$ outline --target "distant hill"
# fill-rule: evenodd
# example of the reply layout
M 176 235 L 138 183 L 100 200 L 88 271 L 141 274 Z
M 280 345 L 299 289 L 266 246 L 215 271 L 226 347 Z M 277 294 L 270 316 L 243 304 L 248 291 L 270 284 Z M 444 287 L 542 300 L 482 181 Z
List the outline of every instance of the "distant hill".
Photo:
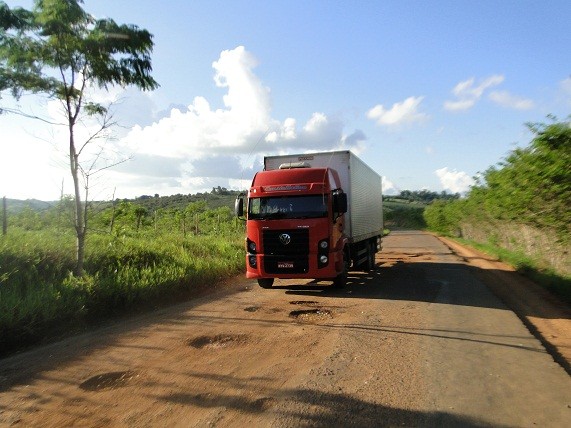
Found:
M 205 201 L 209 209 L 214 209 L 225 206 L 229 207 L 233 209 L 236 197 L 240 192 L 218 187 L 208 193 L 186 194 L 181 194 L 166 196 L 159 196 L 158 194 L 153 196 L 145 195 L 132 199 L 121 199 L 119 200 L 129 202 L 143 207 L 150 211 L 160 208 L 165 209 L 183 209 L 193 202 Z M 34 199 L 22 200 L 7 198 L 7 210 L 9 214 L 14 214 L 22 211 L 28 209 L 41 212 L 58 205 L 59 201 L 42 201 Z M 111 205 L 111 201 L 99 201 L 94 203 L 101 209 Z
M 35 199 L 20 200 L 7 198 L 6 200 L 7 210 L 8 213 L 17 213 L 21 211 L 26 209 L 30 209 L 34 211 L 43 211 L 57 205 L 58 201 L 48 201 L 48 202 Z
M 184 209 L 191 203 L 205 201 L 208 209 L 214 209 L 225 206 L 233 209 L 235 199 L 242 192 L 228 189 L 219 186 L 214 188 L 210 192 L 191 194 L 179 194 L 166 196 L 152 195 L 143 195 L 133 199 L 124 198 L 118 201 L 130 202 L 136 205 L 144 207 L 147 211 L 151 212 L 157 209 Z M 385 210 L 395 209 L 399 207 L 423 207 L 437 199 L 457 199 L 461 196 L 457 194 L 437 193 L 424 190 L 422 191 L 404 191 L 396 196 L 384 196 Z M 30 209 L 36 211 L 43 211 L 58 205 L 59 201 L 42 201 L 35 199 L 22 200 L 12 199 L 7 199 L 7 207 L 8 213 L 17 213 L 25 209 Z M 111 201 L 94 201 L 93 203 L 99 210 L 104 209 L 111 205 Z
M 160 208 L 179 209 L 184 209 L 189 203 L 204 201 L 209 209 L 214 209 L 225 206 L 233 208 L 235 199 L 241 192 L 229 190 L 223 188 L 219 190 L 215 189 L 209 193 L 201 193 L 184 195 L 180 194 L 168 196 L 141 196 L 133 200 L 124 199 L 124 201 L 128 201 L 145 208 L 150 211 Z

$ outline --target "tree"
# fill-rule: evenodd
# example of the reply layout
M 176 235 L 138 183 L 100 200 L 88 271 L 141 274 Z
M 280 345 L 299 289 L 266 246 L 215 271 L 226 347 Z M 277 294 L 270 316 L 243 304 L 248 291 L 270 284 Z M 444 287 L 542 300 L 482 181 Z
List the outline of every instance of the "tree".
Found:
M 571 127 L 569 122 L 556 122 L 549 124 L 528 124 L 529 129 L 536 135 L 528 147 L 515 149 L 497 166 L 492 167 L 483 173 L 484 185 L 478 190 L 484 194 L 486 207 L 495 217 L 508 220 L 516 220 L 540 227 L 556 228 L 564 236 L 569 234 L 571 222 L 571 152 Z
M 527 147 L 513 149 L 499 164 L 489 168 L 481 174 L 465 199 L 454 201 L 450 203 L 434 203 L 425 210 L 425 218 L 430 228 L 449 233 L 459 228 L 461 222 L 476 223 L 490 223 L 495 221 L 524 224 L 540 230 L 555 231 L 558 241 L 569 243 L 571 234 L 571 125 L 569 121 L 560 122 L 554 117 L 549 116 L 553 122 L 548 124 L 540 123 L 528 124 L 530 131 L 534 134 L 534 138 Z
M 143 218 L 147 216 L 148 212 L 144 207 L 138 206 L 136 207 L 135 208 L 134 212 L 136 219 L 136 231 L 138 232 L 140 228 Z
M 153 90 L 159 85 L 151 76 L 152 69 L 150 56 L 153 47 L 152 36 L 149 32 L 134 25 L 119 25 L 111 19 L 96 19 L 81 8 L 82 0 L 35 0 L 33 10 L 18 8 L 10 9 L 4 1 L 0 2 L 0 94 L 8 89 L 17 100 L 25 93 L 41 94 L 61 102 L 69 139 L 69 165 L 74 184 L 76 248 L 76 266 L 73 274 L 82 276 L 87 225 L 87 210 L 89 178 L 94 172 L 94 162 L 84 167 L 80 161 L 88 146 L 100 132 L 109 126 L 108 108 L 88 99 L 88 90 L 96 87 L 107 90 L 110 85 L 135 86 L 143 90 Z M 76 141 L 76 125 L 90 117 L 96 117 L 102 120 L 101 128 L 83 141 Z M 0 112 L 19 112 L 0 108 Z M 82 204 L 82 185 L 85 199 Z

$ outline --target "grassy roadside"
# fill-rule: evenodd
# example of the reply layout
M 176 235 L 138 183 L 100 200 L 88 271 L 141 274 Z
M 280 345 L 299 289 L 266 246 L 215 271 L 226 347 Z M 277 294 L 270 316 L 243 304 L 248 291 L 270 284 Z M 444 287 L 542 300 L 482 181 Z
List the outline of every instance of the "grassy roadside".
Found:
M 465 239 L 446 236 L 451 239 L 461 244 L 478 250 L 512 266 L 516 271 L 542 286 L 566 302 L 571 304 L 571 278 L 559 274 L 553 270 L 540 265 L 539 263 L 523 253 L 511 251 L 499 247 L 489 243 L 485 244 Z
M 46 231 L 15 230 L 0 239 L 0 354 L 38 342 L 48 333 L 61 332 L 104 319 L 115 314 L 144 307 L 154 307 L 182 299 L 198 287 L 235 275 L 243 270 L 243 234 L 239 232 L 218 236 L 212 235 L 183 237 L 180 233 L 164 234 L 143 233 L 129 236 L 91 235 L 88 242 L 85 276 L 76 279 L 69 274 L 73 268 L 73 235 L 66 233 L 58 233 L 54 230 Z

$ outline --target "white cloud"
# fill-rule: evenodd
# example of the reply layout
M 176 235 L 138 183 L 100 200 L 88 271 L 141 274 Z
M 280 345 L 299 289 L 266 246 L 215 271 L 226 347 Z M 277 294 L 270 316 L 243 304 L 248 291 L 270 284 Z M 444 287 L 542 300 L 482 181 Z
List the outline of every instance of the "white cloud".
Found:
M 476 85 L 475 78 L 471 78 L 464 81 L 460 82 L 453 88 L 452 93 L 456 96 L 457 100 L 447 101 L 444 104 L 444 109 L 451 111 L 460 111 L 469 109 L 473 107 L 487 89 L 501 84 L 504 80 L 504 75 L 493 75 L 477 83 Z
M 396 195 L 400 193 L 400 192 L 392 181 L 390 181 L 387 177 L 383 176 L 382 179 L 382 191 L 384 195 Z
M 448 167 L 444 167 L 435 171 L 435 173 L 438 177 L 444 190 L 448 190 L 454 193 L 464 193 L 468 191 L 470 187 L 474 184 L 474 180 L 470 176 L 464 172 L 455 170 L 450 170 Z
M 129 168 L 134 173 L 138 167 L 137 157 L 141 159 L 143 170 L 151 164 L 154 156 L 157 160 L 157 169 L 170 165 L 170 176 L 178 180 L 182 186 L 209 182 L 205 177 L 235 180 L 244 174 L 244 167 L 239 166 L 258 154 L 272 154 L 295 150 L 301 152 L 340 149 L 362 150 L 366 136 L 359 130 L 347 135 L 344 130 L 345 124 L 340 118 L 328 116 L 321 112 L 314 113 L 304 125 L 298 127 L 298 120 L 289 117 L 282 122 L 271 117 L 271 106 L 270 91 L 253 71 L 258 61 L 243 46 L 231 50 L 223 51 L 217 61 L 213 62 L 215 85 L 228 90 L 223 98 L 224 108 L 214 110 L 205 98 L 197 96 L 186 109 L 172 109 L 169 115 L 148 126 L 135 126 L 121 142 L 126 151 L 134 153 L 135 160 Z M 209 169 L 200 166 L 205 159 L 210 160 Z M 173 162 L 166 162 L 166 158 L 177 159 Z M 215 159 L 227 159 L 223 162 L 216 162 Z
M 95 101 L 107 103 L 123 99 L 116 107 L 116 116 L 128 129 L 117 130 L 116 139 L 106 139 L 105 160 L 113 162 L 131 155 L 132 159 L 112 169 L 105 170 L 92 193 L 109 198 L 116 188 L 116 197 L 131 197 L 158 193 L 162 195 L 210 190 L 212 186 L 243 187 L 244 180 L 250 181 L 254 171 L 260 169 L 262 156 L 297 151 L 302 152 L 347 149 L 360 153 L 365 149 L 366 136 L 359 130 L 347 132 L 342 118 L 319 112 L 314 113 L 305 121 L 290 117 L 280 121 L 271 116 L 271 92 L 254 72 L 257 62 L 256 58 L 241 45 L 233 50 L 223 51 L 212 65 L 215 85 L 225 90 L 222 108 L 213 108 L 206 98 L 197 95 L 189 105 L 170 106 L 167 111 L 158 112 L 152 94 L 131 90 L 94 91 L 91 95 Z M 66 179 L 64 193 L 72 193 L 65 146 L 58 143 L 66 140 L 65 127 L 47 127 L 40 138 L 57 144 L 43 146 L 48 153 L 39 162 L 50 163 L 58 170 L 42 181 L 45 191 L 31 182 L 6 194 L 55 200 L 59 195 L 62 176 Z M 89 120 L 76 127 L 78 142 L 90 134 L 97 124 Z M 20 177 L 18 166 L 13 163 L 0 169 L 0 177 L 8 181 L 9 177 Z M 86 150 L 84 160 L 88 160 L 91 154 L 97 154 L 98 145 L 94 144 Z M 58 113 L 58 103 L 49 103 L 48 108 L 49 115 Z M 8 136 L 8 130 L 2 125 L 3 132 Z
M 420 104 L 425 97 L 420 96 L 418 97 L 410 97 L 401 102 L 397 102 L 389 109 L 385 108 L 383 105 L 379 104 L 370 109 L 367 113 L 368 118 L 375 121 L 379 125 L 383 125 L 387 126 L 398 125 L 408 123 L 421 122 L 428 119 L 428 115 L 418 111 Z
M 464 99 L 466 100 L 450 101 L 445 101 L 444 106 L 445 109 L 451 111 L 460 111 L 467 110 L 471 108 L 475 105 L 476 101 L 476 99 Z
M 507 91 L 493 91 L 488 95 L 489 99 L 501 106 L 514 109 L 521 110 L 528 110 L 533 108 L 534 104 L 532 100 L 527 99 L 513 95 Z

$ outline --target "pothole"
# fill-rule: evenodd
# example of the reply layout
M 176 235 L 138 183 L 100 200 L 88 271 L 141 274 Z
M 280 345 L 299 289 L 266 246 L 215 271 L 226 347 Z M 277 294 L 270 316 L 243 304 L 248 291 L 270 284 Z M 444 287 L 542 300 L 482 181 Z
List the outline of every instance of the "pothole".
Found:
M 311 306 L 316 305 L 319 303 L 315 301 L 306 301 L 300 300 L 302 301 L 290 301 L 290 304 L 295 305 L 306 305 Z
M 252 411 L 258 412 L 262 412 L 267 410 L 273 406 L 275 405 L 276 401 L 274 398 L 270 397 L 263 397 L 252 402 L 251 407 L 250 405 Z
M 126 386 L 126 384 L 139 375 L 133 371 L 119 371 L 117 372 L 110 372 L 94 376 L 88 379 L 79 385 L 80 388 L 87 391 L 97 391 L 105 389 L 114 389 Z
M 252 307 L 248 307 L 244 309 L 244 311 L 251 312 L 255 312 L 259 310 L 261 308 L 258 306 L 250 306 Z
M 198 349 L 202 349 L 206 348 L 213 349 L 223 348 L 235 345 L 240 345 L 246 343 L 248 340 L 248 335 L 242 335 L 220 334 L 213 336 L 201 336 L 188 340 L 188 345 Z
M 310 322 L 317 321 L 325 319 L 329 319 L 332 318 L 332 312 L 329 310 L 321 308 L 315 308 L 317 309 L 312 309 L 291 311 L 289 315 L 297 320 L 305 322 Z

